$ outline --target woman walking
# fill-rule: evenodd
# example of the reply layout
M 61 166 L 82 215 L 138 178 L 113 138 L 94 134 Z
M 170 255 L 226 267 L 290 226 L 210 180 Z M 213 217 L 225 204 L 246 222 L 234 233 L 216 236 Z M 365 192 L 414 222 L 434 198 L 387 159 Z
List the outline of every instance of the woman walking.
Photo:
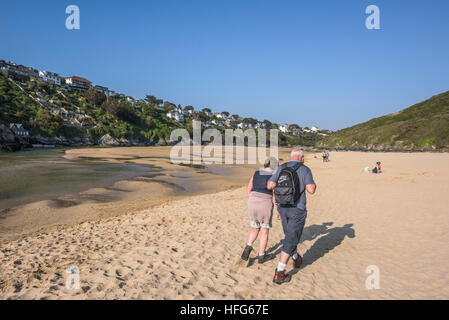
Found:
M 269 157 L 264 164 L 264 168 L 256 171 L 251 178 L 247 186 L 248 206 L 248 213 L 250 221 L 251 230 L 247 244 L 242 254 L 241 258 L 246 261 L 248 260 L 250 254 L 253 249 L 253 244 L 256 240 L 260 232 L 261 233 L 258 259 L 259 264 L 269 260 L 270 256 L 265 253 L 268 240 L 269 230 L 272 226 L 273 198 L 272 191 L 267 189 L 267 183 L 277 165 L 277 160 L 273 157 Z

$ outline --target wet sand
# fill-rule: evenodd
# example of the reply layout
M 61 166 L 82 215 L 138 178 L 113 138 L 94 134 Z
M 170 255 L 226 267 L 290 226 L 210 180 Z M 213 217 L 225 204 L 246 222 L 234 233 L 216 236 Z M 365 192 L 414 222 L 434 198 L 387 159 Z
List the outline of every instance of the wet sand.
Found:
M 41 232 L 78 224 L 85 221 L 99 220 L 109 217 L 117 216 L 149 208 L 155 205 L 193 195 L 216 192 L 238 187 L 247 182 L 249 175 L 255 166 L 243 165 L 236 166 L 230 165 L 226 166 L 210 165 L 193 166 L 173 164 L 170 160 L 170 153 L 171 147 L 125 147 L 123 148 L 92 148 L 70 149 L 66 151 L 64 158 L 73 161 L 89 161 L 106 165 L 120 164 L 143 165 L 135 169 L 138 175 L 130 179 L 120 180 L 101 187 L 87 188 L 79 192 L 66 193 L 52 198 L 48 198 L 1 210 L 0 215 L 0 243 L 20 238 L 35 232 Z
M 260 265 L 256 264 L 254 251 L 249 262 L 242 262 L 239 257 L 246 242 L 249 230 L 244 183 L 249 175 L 242 172 L 222 185 L 229 189 L 206 194 L 173 197 L 152 207 L 141 198 L 105 204 L 89 204 L 97 208 L 95 218 L 66 227 L 35 234 L 0 245 L 0 298 L 29 299 L 449 299 L 449 206 L 449 154 L 417 153 L 379 153 L 333 152 L 329 163 L 324 163 L 312 154 L 307 154 L 306 163 L 311 167 L 318 187 L 316 195 L 308 197 L 308 216 L 300 247 L 304 260 L 300 269 L 292 269 L 291 262 L 286 268 L 293 276 L 291 283 L 279 286 L 271 283 L 283 236 L 280 222 L 274 219 L 268 245 L 270 253 L 275 254 L 277 258 Z M 65 268 L 75 264 L 80 270 L 80 289 L 70 289 L 65 286 L 68 275 Z M 366 288 L 367 268 L 373 265 L 379 268 L 380 289 Z M 384 173 L 379 175 L 361 173 L 365 166 L 373 166 L 376 161 L 382 161 Z M 114 188 L 130 188 L 141 181 L 118 183 Z M 173 191 L 166 185 L 156 184 L 158 192 Z M 161 167 L 168 169 L 170 165 L 164 162 Z M 241 168 L 250 172 L 251 168 Z

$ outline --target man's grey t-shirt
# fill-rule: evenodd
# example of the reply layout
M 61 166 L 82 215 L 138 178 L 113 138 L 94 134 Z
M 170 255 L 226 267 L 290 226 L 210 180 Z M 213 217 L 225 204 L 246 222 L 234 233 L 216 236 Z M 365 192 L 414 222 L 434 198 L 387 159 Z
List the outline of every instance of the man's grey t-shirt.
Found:
M 305 186 L 311 184 L 315 184 L 310 168 L 302 164 L 296 171 L 298 175 L 300 184 L 300 189 L 301 195 L 297 202 L 296 202 L 294 206 L 302 210 L 306 210 L 306 197 Z M 269 180 L 276 183 L 279 178 L 279 175 L 281 171 L 285 166 L 292 167 L 300 161 L 293 160 L 278 167 Z

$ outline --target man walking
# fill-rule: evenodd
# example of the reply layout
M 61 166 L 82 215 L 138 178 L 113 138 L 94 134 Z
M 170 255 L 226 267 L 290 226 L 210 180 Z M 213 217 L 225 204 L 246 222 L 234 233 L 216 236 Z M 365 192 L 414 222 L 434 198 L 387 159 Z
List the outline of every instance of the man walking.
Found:
M 304 154 L 301 149 L 296 148 L 291 151 L 290 161 L 279 166 L 267 183 L 267 189 L 274 190 L 275 198 L 278 209 L 278 219 L 281 219 L 283 229 L 285 236 L 279 262 L 274 275 L 273 282 L 280 284 L 291 281 L 291 275 L 285 273 L 286 265 L 291 255 L 294 268 L 298 268 L 302 261 L 302 257 L 298 254 L 297 249 L 304 226 L 307 214 L 306 205 L 306 191 L 311 194 L 315 194 L 316 186 L 311 171 L 308 167 L 304 165 Z

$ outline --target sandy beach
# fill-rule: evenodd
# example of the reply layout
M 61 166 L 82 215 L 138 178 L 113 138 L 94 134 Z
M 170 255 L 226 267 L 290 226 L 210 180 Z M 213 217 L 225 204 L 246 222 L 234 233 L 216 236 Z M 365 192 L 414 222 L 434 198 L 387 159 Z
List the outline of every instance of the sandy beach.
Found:
M 144 181 L 134 180 L 117 182 L 112 189 L 130 191 L 126 192 L 105 189 L 84 191 L 92 194 L 121 193 L 120 198 L 110 202 L 86 201 L 74 206 L 56 207 L 47 200 L 25 205 L 10 211 L 0 221 L 2 236 L 0 244 L 0 299 L 449 299 L 449 153 L 382 153 L 332 152 L 329 163 L 323 163 L 318 154 L 306 153 L 306 163 L 312 170 L 318 187 L 315 196 L 308 196 L 308 216 L 300 247 L 304 260 L 302 267 L 293 271 L 291 263 L 286 268 L 293 276 L 290 283 L 277 286 L 272 281 L 283 236 L 280 222 L 274 218 L 267 251 L 277 257 L 259 266 L 253 252 L 249 262 L 240 261 L 240 256 L 249 232 L 245 187 L 254 166 L 210 167 L 203 169 L 173 165 L 168 161 L 167 148 L 145 148 L 78 149 L 67 152 L 67 157 L 97 157 L 111 161 L 129 161 L 156 165 L 162 174 Z M 366 289 L 367 266 L 378 266 L 380 289 Z M 66 287 L 69 265 L 79 268 L 80 289 L 70 289 Z M 377 160 L 382 162 L 384 173 L 378 175 L 362 173 L 364 167 L 374 165 Z M 79 199 L 79 195 L 71 195 L 66 201 Z M 279 156 L 286 161 L 286 149 Z

